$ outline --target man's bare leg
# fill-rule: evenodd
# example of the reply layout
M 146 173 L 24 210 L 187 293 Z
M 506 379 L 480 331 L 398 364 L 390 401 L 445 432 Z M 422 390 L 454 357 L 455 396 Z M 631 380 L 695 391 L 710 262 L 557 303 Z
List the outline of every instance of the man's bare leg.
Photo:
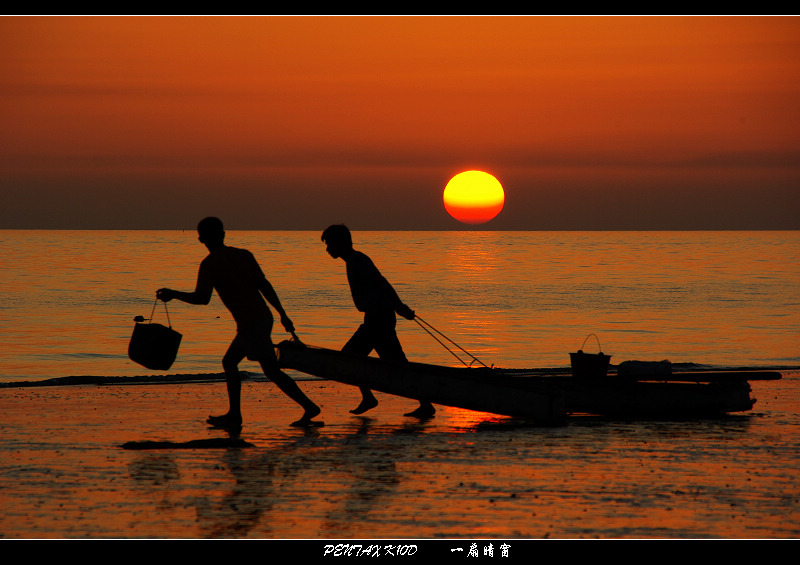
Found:
M 362 400 L 358 407 L 357 407 L 349 412 L 356 414 L 362 414 L 373 408 L 375 408 L 378 404 L 378 402 L 371 390 L 368 388 L 363 387 L 359 390 L 361 390 L 362 396 Z
M 273 382 L 288 396 L 306 410 L 305 411 L 303 417 L 290 425 L 294 426 L 304 426 L 312 424 L 311 420 L 322 412 L 320 408 L 304 394 L 295 381 L 278 368 L 271 363 L 266 361 L 262 361 L 261 365 L 266 376 Z
M 241 376 L 238 371 L 239 368 L 225 367 L 226 383 L 229 401 L 229 409 L 227 413 L 219 416 L 209 416 L 207 423 L 213 426 L 223 428 L 234 428 L 242 426 L 241 401 Z

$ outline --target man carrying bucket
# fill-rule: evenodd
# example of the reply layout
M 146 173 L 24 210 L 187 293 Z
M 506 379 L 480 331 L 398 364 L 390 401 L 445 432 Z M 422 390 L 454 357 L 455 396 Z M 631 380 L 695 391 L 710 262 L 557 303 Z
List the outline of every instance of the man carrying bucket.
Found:
M 237 334 L 223 358 L 222 363 L 225 372 L 229 403 L 229 412 L 220 416 L 210 416 L 207 421 L 210 425 L 228 429 L 240 427 L 242 423 L 241 404 L 241 377 L 238 370 L 239 363 L 245 358 L 259 362 L 266 376 L 276 384 L 281 390 L 306 410 L 303 417 L 291 425 L 296 426 L 314 425 L 313 418 L 320 413 L 320 408 L 304 394 L 295 381 L 279 369 L 271 335 L 273 316 L 267 302 L 276 309 L 287 332 L 294 333 L 293 324 L 286 314 L 275 292 L 252 254 L 246 250 L 224 245 L 225 234 L 222 222 L 218 218 L 210 217 L 201 221 L 198 225 L 199 240 L 209 249 L 209 255 L 201 262 L 195 292 L 182 292 L 165 288 L 158 290 L 157 298 L 166 302 L 177 299 L 190 304 L 207 305 L 214 289 L 231 313 L 237 325 Z

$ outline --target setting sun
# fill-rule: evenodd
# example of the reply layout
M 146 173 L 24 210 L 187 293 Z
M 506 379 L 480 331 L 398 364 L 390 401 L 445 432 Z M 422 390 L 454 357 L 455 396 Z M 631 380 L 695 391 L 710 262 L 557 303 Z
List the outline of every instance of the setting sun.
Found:
M 503 208 L 505 196 L 502 186 L 498 180 L 490 174 L 480 171 L 473 170 L 460 173 L 453 177 L 446 186 L 443 195 L 444 206 L 448 213 L 458 221 L 468 224 L 482 224 L 496 217 Z

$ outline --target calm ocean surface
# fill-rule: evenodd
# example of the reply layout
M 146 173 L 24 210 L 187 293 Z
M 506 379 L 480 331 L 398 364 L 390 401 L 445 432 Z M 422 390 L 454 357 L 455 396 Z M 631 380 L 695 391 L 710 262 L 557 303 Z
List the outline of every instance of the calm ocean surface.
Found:
M 569 352 L 581 348 L 587 335 L 594 333 L 614 364 L 628 359 L 657 360 L 729 367 L 800 367 L 800 231 L 752 232 L 354 232 L 355 247 L 367 253 L 418 315 L 488 365 L 518 368 L 567 366 Z M 156 289 L 162 286 L 193 291 L 198 264 L 207 253 L 192 231 L 26 231 L 0 230 L 3 252 L 0 348 L 0 381 L 81 375 L 124 376 L 149 373 L 127 359 L 127 345 L 136 315 L 151 316 Z M 306 343 L 333 348 L 341 347 L 361 321 L 350 298 L 342 261 L 329 258 L 316 231 L 230 231 L 226 243 L 252 250 Z M 168 306 L 172 325 L 185 336 L 172 373 L 220 373 L 220 359 L 235 331 L 230 316 L 216 297 L 205 307 L 173 302 Z M 457 365 L 459 361 L 413 322 L 400 319 L 397 329 L 410 360 Z M 272 337 L 277 342 L 287 336 L 278 323 Z M 163 305 L 159 303 L 154 320 L 165 322 Z M 593 337 L 585 346 L 587 352 L 597 347 Z M 241 365 L 244 371 L 257 371 L 257 366 Z

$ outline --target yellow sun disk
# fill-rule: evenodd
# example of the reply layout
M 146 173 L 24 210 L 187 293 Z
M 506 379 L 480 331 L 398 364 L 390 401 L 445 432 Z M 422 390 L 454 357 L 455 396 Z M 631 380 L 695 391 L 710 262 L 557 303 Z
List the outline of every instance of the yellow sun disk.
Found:
M 479 171 L 466 171 L 455 176 L 448 182 L 443 195 L 443 199 L 447 212 L 456 219 L 464 223 L 477 224 L 486 222 L 492 219 L 502 210 L 504 203 L 504 192 L 500 183 L 492 175 Z

